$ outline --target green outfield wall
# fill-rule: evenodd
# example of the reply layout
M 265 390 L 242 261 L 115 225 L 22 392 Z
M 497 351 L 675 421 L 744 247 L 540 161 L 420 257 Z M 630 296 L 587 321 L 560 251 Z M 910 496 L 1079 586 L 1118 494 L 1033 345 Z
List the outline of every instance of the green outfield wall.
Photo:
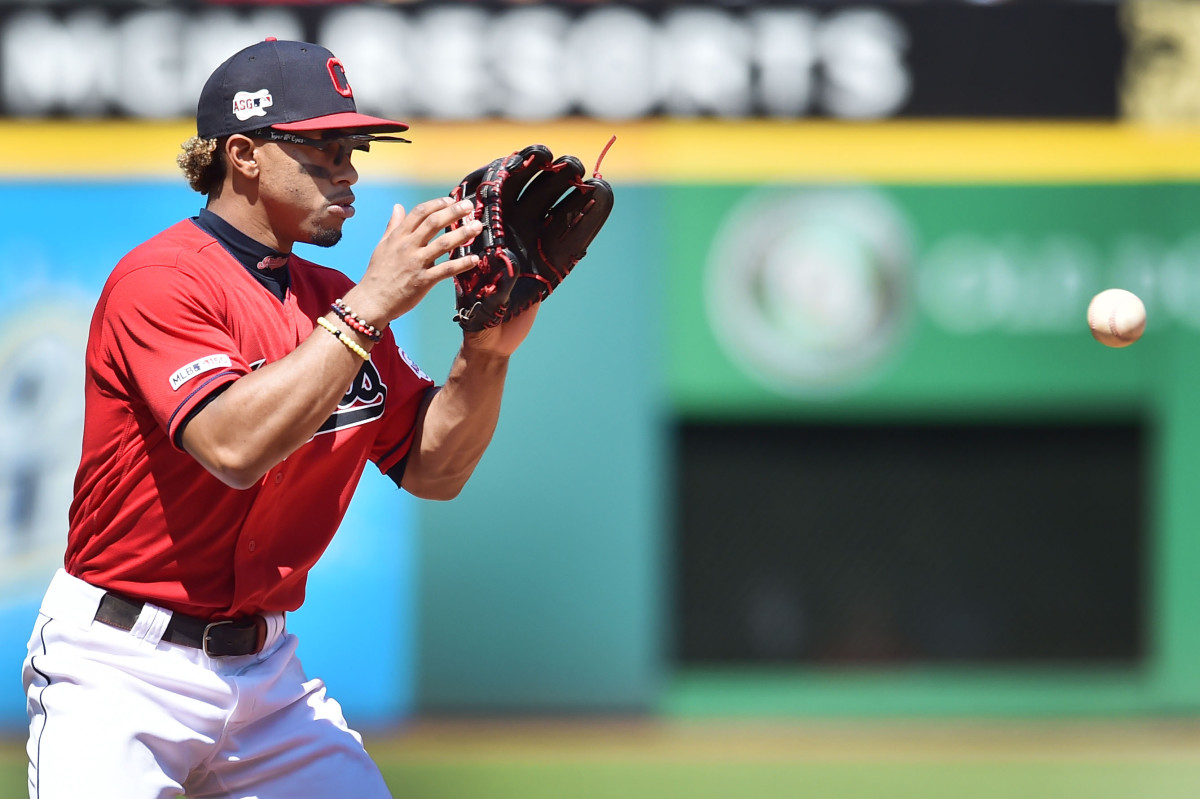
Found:
M 425 510 L 422 664 L 422 693 L 435 709 L 653 708 L 671 714 L 1015 714 L 1191 712 L 1200 700 L 1199 592 L 1192 589 L 1197 506 L 1192 361 L 1197 346 L 1194 296 L 1200 268 L 1194 209 L 1200 196 L 1187 160 L 1165 161 L 1163 141 L 1180 143 L 1184 133 L 1157 133 L 1136 145 L 1128 129 L 1037 125 L 1006 140 L 1004 127 L 912 126 L 849 128 L 840 142 L 831 129 L 767 125 L 734 130 L 748 180 L 733 179 L 734 165 L 703 175 L 711 127 L 698 126 L 693 138 L 669 126 L 656 135 L 678 135 L 676 155 L 621 187 L 612 223 L 562 297 L 547 307 L 538 332 L 569 344 L 585 361 L 540 360 L 531 383 L 513 382 L 510 405 L 544 409 L 545 391 L 578 391 L 592 400 L 555 405 L 564 429 L 546 432 L 543 451 L 509 415 L 480 475 L 499 492 Z M 1145 433 L 1139 654 L 1123 660 L 753 664 L 680 662 L 676 646 L 679 509 L 675 431 L 689 421 L 828 425 L 937 423 L 949 419 L 961 424 L 1137 424 Z M 519 468 L 498 455 L 512 447 L 574 479 L 565 523 L 503 520 L 494 536 L 471 522 L 508 491 L 523 497 Z M 1090 339 L 1083 321 L 1091 294 L 1114 284 L 1136 290 L 1150 307 L 1150 332 L 1133 349 L 1109 351 Z M 772 264 L 803 260 L 810 272 L 780 273 Z M 436 318 L 423 327 L 431 337 L 448 335 Z M 1093 546 L 1088 529 L 1078 529 L 1079 552 Z M 611 155 L 610 178 L 620 172 L 620 146 Z M 593 367 L 615 357 L 621 365 L 611 372 Z M 454 561 L 475 567 L 450 579 Z M 494 658 L 471 657 L 483 641 Z M 522 357 L 541 358 L 539 339 Z M 464 563 L 463 549 L 488 553 Z M 529 567 L 523 579 L 502 574 Z

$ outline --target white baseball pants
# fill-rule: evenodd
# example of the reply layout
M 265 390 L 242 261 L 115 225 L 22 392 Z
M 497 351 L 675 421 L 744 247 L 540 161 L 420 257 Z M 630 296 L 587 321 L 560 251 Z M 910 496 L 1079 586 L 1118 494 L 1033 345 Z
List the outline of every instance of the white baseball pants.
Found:
M 282 614 L 268 617 L 267 643 L 258 655 L 212 658 L 197 649 L 159 641 L 171 612 L 147 604 L 132 631 L 123 631 L 93 620 L 104 591 L 59 570 L 46 593 L 29 645 L 23 671 L 29 717 L 29 794 L 32 799 L 171 799 L 182 793 L 193 799 L 224 797 L 271 799 L 324 798 L 380 799 L 391 796 L 378 769 L 364 749 L 360 735 L 347 727 L 339 703 L 327 697 L 323 681 L 307 679 L 296 655 L 297 638 L 286 632 Z

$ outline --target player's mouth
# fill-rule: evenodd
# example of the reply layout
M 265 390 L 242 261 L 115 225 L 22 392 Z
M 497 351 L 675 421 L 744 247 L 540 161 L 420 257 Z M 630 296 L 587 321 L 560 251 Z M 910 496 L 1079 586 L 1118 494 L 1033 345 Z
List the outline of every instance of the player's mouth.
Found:
M 333 202 L 329 207 L 330 211 L 335 215 L 344 219 L 348 219 L 354 216 L 355 212 L 353 205 L 354 197 L 352 196 L 348 198 L 343 198 L 338 201 Z

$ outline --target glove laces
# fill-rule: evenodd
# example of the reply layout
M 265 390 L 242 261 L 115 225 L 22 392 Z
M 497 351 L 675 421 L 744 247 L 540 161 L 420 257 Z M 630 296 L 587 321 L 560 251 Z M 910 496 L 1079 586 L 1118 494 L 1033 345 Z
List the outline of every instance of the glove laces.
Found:
M 602 176 L 600 172 L 600 166 L 605 156 L 616 140 L 616 135 L 614 134 L 610 139 L 601 152 L 597 160 L 593 173 L 593 179 L 602 179 Z

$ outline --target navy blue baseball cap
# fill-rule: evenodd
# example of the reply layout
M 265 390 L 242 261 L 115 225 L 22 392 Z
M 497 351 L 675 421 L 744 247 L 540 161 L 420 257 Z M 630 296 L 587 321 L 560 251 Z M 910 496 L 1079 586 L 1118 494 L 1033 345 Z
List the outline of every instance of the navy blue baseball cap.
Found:
M 357 113 L 353 94 L 342 63 L 327 49 L 315 44 L 269 38 L 240 51 L 221 64 L 210 76 L 201 92 L 197 108 L 197 135 L 202 138 L 215 138 L 269 127 L 285 131 L 310 131 L 332 129 L 349 129 L 364 133 L 398 132 L 409 128 L 405 123 Z

